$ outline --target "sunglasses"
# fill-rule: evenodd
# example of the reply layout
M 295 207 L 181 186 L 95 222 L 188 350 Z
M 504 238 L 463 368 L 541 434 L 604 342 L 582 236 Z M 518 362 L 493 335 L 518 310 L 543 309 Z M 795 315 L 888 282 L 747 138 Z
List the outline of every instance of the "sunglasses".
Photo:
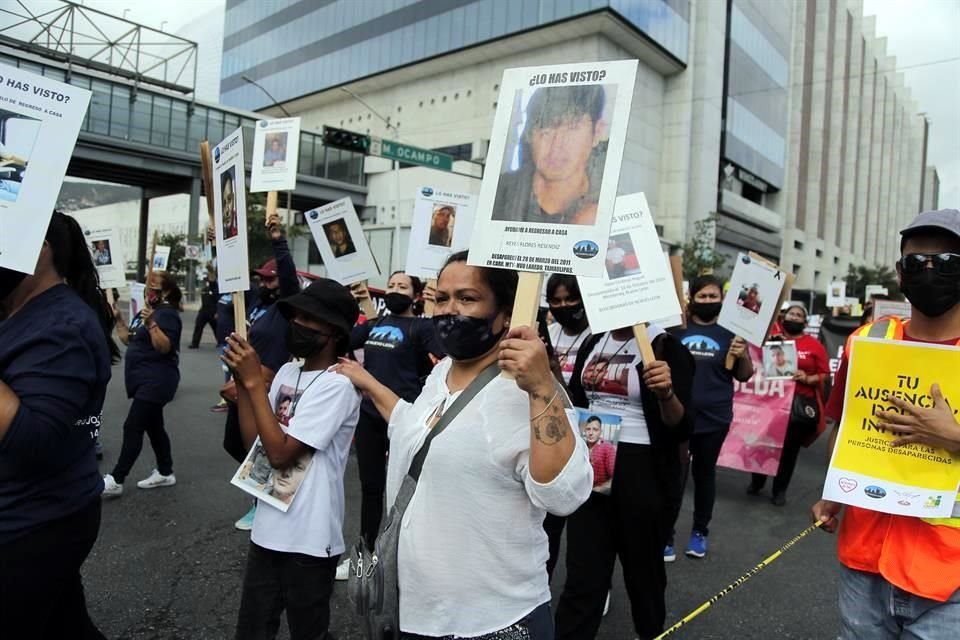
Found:
M 935 272 L 940 275 L 949 276 L 953 276 L 960 275 L 960 254 L 945 252 L 944 253 L 930 254 L 917 253 L 904 255 L 897 263 L 900 267 L 902 273 L 911 274 L 921 273 L 926 269 L 928 264 L 932 264 Z

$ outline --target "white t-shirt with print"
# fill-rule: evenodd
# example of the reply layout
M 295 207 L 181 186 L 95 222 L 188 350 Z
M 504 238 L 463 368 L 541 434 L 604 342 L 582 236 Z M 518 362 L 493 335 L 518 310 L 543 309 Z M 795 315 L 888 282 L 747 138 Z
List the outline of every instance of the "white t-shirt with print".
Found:
M 276 551 L 301 553 L 317 557 L 328 557 L 342 554 L 345 549 L 342 531 L 344 515 L 344 475 L 350 447 L 360 410 L 360 394 L 346 376 L 328 371 L 301 371 L 300 364 L 286 363 L 277 373 L 271 385 L 269 400 L 284 432 L 313 449 L 295 464 L 306 467 L 305 474 L 286 513 L 262 501 L 258 503 L 251 538 L 256 545 Z
M 558 359 L 565 384 L 569 384 L 574 368 L 579 349 L 590 336 L 589 328 L 584 329 L 579 335 L 572 336 L 565 333 L 562 326 L 558 321 L 548 326 L 548 332 L 553 349 Z

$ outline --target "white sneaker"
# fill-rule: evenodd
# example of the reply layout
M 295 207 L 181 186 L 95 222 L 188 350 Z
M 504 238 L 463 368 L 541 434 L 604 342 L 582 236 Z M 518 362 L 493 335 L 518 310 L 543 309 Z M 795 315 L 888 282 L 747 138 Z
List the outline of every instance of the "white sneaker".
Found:
M 336 581 L 344 581 L 348 580 L 350 571 L 350 561 L 348 557 L 342 561 L 337 567 L 336 572 Z
M 104 488 L 102 492 L 102 498 L 116 498 L 121 496 L 123 492 L 123 485 L 117 483 L 111 474 L 106 474 L 103 479 L 104 483 Z
M 176 479 L 173 473 L 167 476 L 160 474 L 155 468 L 149 477 L 138 482 L 137 486 L 142 489 L 149 489 L 168 486 L 172 486 L 176 484 Z
M 602 615 L 606 616 L 609 610 L 610 603 L 610 599 L 611 591 L 608 591 Z

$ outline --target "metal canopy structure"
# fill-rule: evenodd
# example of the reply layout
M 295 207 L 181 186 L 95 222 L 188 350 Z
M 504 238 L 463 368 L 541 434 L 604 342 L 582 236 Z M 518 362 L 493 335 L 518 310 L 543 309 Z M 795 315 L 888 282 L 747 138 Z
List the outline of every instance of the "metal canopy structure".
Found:
M 71 2 L 60 0 L 17 0 L 13 3 L 5 2 L 0 7 L 0 41 L 20 49 L 63 62 L 69 66 L 76 65 L 126 78 L 138 84 L 147 84 L 184 94 L 192 94 L 196 85 L 198 46 L 195 42 Z

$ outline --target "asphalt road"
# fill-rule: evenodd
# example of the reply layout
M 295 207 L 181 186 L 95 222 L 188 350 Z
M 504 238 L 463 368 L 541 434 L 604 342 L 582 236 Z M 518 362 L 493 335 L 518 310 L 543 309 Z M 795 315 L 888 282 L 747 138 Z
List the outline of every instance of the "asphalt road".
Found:
M 244 493 L 228 484 L 236 465 L 221 447 L 224 415 L 209 412 L 222 379 L 209 331 L 199 351 L 185 350 L 194 314 L 184 314 L 185 329 L 181 365 L 182 380 L 176 400 L 166 408 L 165 419 L 172 440 L 177 486 L 147 491 L 136 488 L 136 481 L 148 475 L 155 465 L 148 442 L 126 483 L 124 497 L 105 503 L 99 539 L 83 570 L 91 616 L 109 639 L 231 639 L 239 603 L 239 595 L 249 535 L 233 529 L 233 523 L 251 504 Z M 720 469 L 718 480 L 718 496 L 707 559 L 694 560 L 681 556 L 668 569 L 668 624 L 679 619 L 747 571 L 807 526 L 809 506 L 818 498 L 824 469 L 825 445 L 824 438 L 801 456 L 785 508 L 773 507 L 766 498 L 746 496 L 747 474 Z M 833 536 L 817 531 L 671 637 L 676 638 L 766 640 L 834 637 L 837 628 L 835 543 Z M 105 455 L 101 468 L 109 473 L 120 449 L 122 424 L 128 408 L 121 364 L 115 367 L 104 412 L 102 433 Z M 618 568 L 609 609 L 598 636 L 599 640 L 633 640 L 629 605 Z M 346 595 L 345 583 L 338 583 L 332 605 L 332 630 L 342 640 L 360 639 Z M 346 541 L 356 540 L 359 527 L 359 483 L 355 459 L 352 455 L 346 477 Z M 678 526 L 678 544 L 682 545 L 692 517 L 692 495 L 689 486 Z M 562 560 L 554 578 L 554 597 L 558 596 L 564 580 Z

